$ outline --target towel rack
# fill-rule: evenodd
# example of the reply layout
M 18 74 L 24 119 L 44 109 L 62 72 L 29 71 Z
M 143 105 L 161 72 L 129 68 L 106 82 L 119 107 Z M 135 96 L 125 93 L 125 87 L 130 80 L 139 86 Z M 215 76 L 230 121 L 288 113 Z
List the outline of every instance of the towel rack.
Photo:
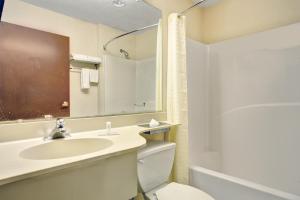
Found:
M 88 63 L 98 65 L 100 65 L 102 61 L 100 57 L 96 57 L 85 55 L 80 54 L 76 54 L 72 53 L 70 56 L 70 60 L 72 61 L 84 63 Z
M 68 69 L 76 69 L 80 70 L 82 68 L 90 68 L 88 67 L 71 67 Z M 98 68 L 98 66 L 95 66 L 96 71 Z
M 70 72 L 81 73 L 81 68 L 78 68 L 70 67 Z
M 71 55 L 70 53 L 70 61 L 89 64 L 94 64 L 96 70 L 98 70 L 98 68 L 99 68 L 102 61 L 100 57 L 94 57 L 80 54 L 76 54 L 72 53 Z M 73 72 L 77 72 L 77 73 L 81 72 L 81 68 L 85 67 L 84 66 L 82 67 L 70 67 L 70 71 L 71 69 Z

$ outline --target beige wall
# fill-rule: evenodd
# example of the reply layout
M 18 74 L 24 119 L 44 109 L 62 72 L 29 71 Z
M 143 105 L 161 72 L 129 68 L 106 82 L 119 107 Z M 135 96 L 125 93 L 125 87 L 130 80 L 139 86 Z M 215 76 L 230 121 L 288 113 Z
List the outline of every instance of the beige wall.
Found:
M 203 36 L 202 40 L 206 43 L 212 43 L 241 36 L 263 31 L 274 28 L 298 22 L 300 21 L 300 0 L 221 0 L 220 3 L 208 8 L 203 9 Z
M 153 28 L 140 33 L 136 35 L 136 59 L 140 60 L 150 58 L 155 56 L 156 54 L 157 36 L 157 28 Z

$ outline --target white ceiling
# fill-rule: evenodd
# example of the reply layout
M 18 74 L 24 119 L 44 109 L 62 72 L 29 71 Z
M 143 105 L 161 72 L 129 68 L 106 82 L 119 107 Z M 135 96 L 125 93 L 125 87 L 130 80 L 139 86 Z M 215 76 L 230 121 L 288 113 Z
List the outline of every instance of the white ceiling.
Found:
M 146 3 L 142 0 L 126 0 L 126 6 L 120 8 L 114 7 L 111 0 L 22 0 L 28 3 L 44 8 L 76 18 L 90 22 L 95 23 L 99 23 L 103 24 L 119 29 L 123 31 L 129 31 L 157 23 L 159 18 L 161 17 L 161 11 L 158 9 Z

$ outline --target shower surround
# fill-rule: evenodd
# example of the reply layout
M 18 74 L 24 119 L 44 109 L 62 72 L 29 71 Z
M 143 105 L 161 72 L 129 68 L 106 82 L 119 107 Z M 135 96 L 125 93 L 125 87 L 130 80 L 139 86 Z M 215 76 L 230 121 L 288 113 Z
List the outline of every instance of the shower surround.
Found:
M 300 138 L 300 88 L 300 22 L 289 26 L 209 45 L 205 45 L 192 41 L 188 41 L 188 76 L 189 98 L 190 156 L 190 165 L 203 167 L 239 178 L 280 191 L 300 196 L 300 159 L 297 155 L 300 150 L 299 142 Z

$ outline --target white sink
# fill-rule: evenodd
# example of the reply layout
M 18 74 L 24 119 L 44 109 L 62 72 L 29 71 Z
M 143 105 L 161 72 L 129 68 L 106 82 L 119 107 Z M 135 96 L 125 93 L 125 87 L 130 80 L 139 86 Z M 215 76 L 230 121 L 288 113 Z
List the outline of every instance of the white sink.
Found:
M 20 155 L 22 158 L 34 160 L 44 160 L 64 158 L 92 153 L 109 148 L 113 144 L 111 140 L 106 139 L 98 138 L 100 139 L 94 138 L 87 138 L 83 139 L 78 139 L 58 140 L 52 141 L 47 143 L 31 147 L 22 151 Z

